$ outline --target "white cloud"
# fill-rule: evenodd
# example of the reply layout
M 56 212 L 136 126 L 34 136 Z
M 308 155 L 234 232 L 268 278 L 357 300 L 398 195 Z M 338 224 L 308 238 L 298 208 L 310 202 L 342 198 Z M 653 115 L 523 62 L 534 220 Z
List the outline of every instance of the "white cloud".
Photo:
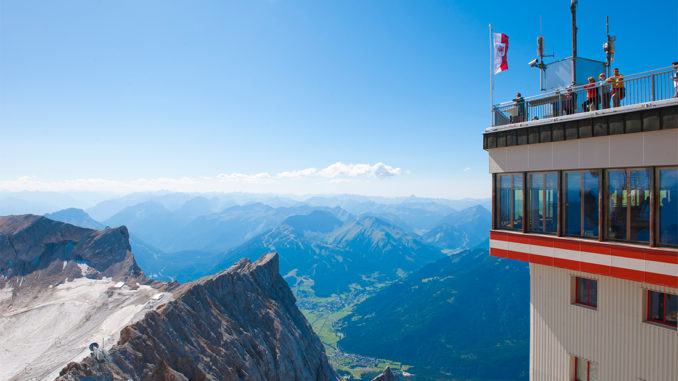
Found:
M 344 177 L 372 176 L 375 177 L 382 178 L 394 176 L 402 174 L 402 170 L 399 168 L 394 168 L 385 164 L 380 162 L 373 165 L 365 164 L 345 164 L 341 162 L 337 162 L 318 172 L 320 176 L 329 178 Z
M 469 167 L 467 167 L 462 170 L 465 172 L 467 172 L 471 170 L 471 168 Z
M 317 170 L 314 168 L 308 168 L 306 169 L 293 171 L 289 171 L 281 172 L 276 175 L 276 177 L 280 178 L 293 179 L 298 179 L 298 178 L 314 176 L 317 174 Z
M 235 173 L 220 173 L 215 176 L 199 177 L 176 177 L 140 178 L 126 181 L 99 178 L 71 179 L 55 181 L 49 181 L 41 180 L 35 177 L 24 176 L 11 180 L 0 181 L 0 190 L 17 191 L 97 191 L 126 193 L 164 190 L 180 192 L 204 192 L 255 191 L 262 188 L 256 187 L 271 185 L 289 185 L 297 183 L 314 184 L 330 183 L 335 184 L 356 182 L 359 178 L 367 182 L 371 178 L 381 179 L 401 175 L 403 171 L 380 162 L 372 165 L 368 164 L 345 164 L 340 161 L 320 170 L 313 168 L 281 172 L 275 175 L 265 172 L 253 174 Z

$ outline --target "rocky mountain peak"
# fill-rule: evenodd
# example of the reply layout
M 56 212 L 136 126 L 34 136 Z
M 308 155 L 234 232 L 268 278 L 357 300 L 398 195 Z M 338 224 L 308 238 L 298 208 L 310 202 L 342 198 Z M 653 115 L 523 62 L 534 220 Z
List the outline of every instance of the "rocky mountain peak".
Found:
M 372 381 L 395 381 L 396 379 L 390 368 L 391 367 L 386 367 L 382 374 L 373 379 Z
M 20 284 L 24 287 L 33 286 L 40 288 L 55 285 L 66 280 L 84 277 L 95 279 L 109 277 L 117 281 L 131 279 L 144 280 L 145 278 L 132 255 L 127 228 L 123 226 L 114 229 L 96 230 L 83 228 L 34 215 L 21 215 L 0 217 L 0 288 L 7 284 Z
M 79 363 L 72 363 L 62 370 L 60 380 L 75 380 L 87 376 L 109 376 L 115 379 L 151 379 L 159 375 L 172 375 L 167 379 L 186 380 L 191 379 L 214 380 L 336 380 L 337 376 L 328 363 L 322 344 L 296 306 L 294 296 L 279 272 L 279 258 L 275 252 L 263 256 L 254 263 L 245 258 L 223 272 L 180 286 L 174 293 L 175 300 L 145 315 L 143 319 L 123 329 L 118 342 L 109 352 L 111 363 L 98 363 L 90 357 Z

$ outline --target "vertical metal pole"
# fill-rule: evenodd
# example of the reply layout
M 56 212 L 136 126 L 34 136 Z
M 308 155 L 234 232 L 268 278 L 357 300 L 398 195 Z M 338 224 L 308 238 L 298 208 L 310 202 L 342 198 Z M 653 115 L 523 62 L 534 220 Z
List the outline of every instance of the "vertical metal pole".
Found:
M 605 230 L 606 226 L 605 222 L 606 220 L 606 210 L 605 205 L 607 198 L 607 189 L 602 187 L 608 182 L 604 182 L 604 177 L 606 174 L 605 170 L 599 170 L 598 187 L 599 192 L 598 207 L 598 215 L 599 219 L 598 224 L 598 240 L 603 241 L 606 234 Z
M 572 49 L 573 53 L 572 54 L 572 86 L 576 85 L 576 68 L 577 46 L 577 38 L 576 15 L 576 10 L 577 0 L 572 0 L 570 10 L 571 8 L 572 22 Z
M 650 230 L 649 239 L 649 243 L 650 247 L 656 246 L 656 232 L 657 228 L 656 217 L 657 213 L 656 212 L 658 201 L 656 195 L 658 195 L 656 184 L 657 183 L 656 176 L 657 172 L 655 167 L 651 167 L 650 170 L 650 211 L 649 232 Z
M 490 104 L 491 118 L 491 126 L 494 126 L 494 117 L 493 94 L 493 79 L 494 75 L 493 71 L 494 65 L 494 46 L 492 30 L 492 26 L 493 25 L 489 24 L 490 46 L 490 89 L 491 87 L 490 96 L 491 100 Z
M 609 77 L 610 75 L 611 57 L 611 52 L 610 54 L 611 47 L 610 43 L 609 26 L 609 16 L 606 16 L 606 31 L 608 48 L 606 54 L 606 77 L 610 78 Z
M 498 185 L 497 180 L 498 182 L 498 177 L 496 173 L 491 173 L 492 179 L 492 191 L 491 195 L 492 199 L 492 222 L 491 226 L 492 230 L 497 229 L 497 211 L 498 207 L 497 198 L 496 188 Z
M 655 74 L 652 74 L 651 79 L 651 100 L 654 101 L 655 101 Z

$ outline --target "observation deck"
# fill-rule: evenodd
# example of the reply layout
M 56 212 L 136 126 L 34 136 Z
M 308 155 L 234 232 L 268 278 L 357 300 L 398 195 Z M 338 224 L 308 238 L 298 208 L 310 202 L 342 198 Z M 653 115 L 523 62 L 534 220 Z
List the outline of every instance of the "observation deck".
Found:
M 488 151 L 493 187 L 492 229 L 490 233 L 490 253 L 494 256 L 510 258 L 543 265 L 678 289 L 678 100 L 673 79 L 675 68 L 669 67 L 623 77 L 621 82 L 598 82 L 592 87 L 579 86 L 524 98 L 524 102 L 504 102 L 493 107 L 493 125 L 483 133 L 483 148 Z M 625 93 L 614 103 L 600 93 L 612 90 L 613 83 Z M 592 88 L 598 94 L 597 107 L 588 108 L 584 102 L 592 97 Z

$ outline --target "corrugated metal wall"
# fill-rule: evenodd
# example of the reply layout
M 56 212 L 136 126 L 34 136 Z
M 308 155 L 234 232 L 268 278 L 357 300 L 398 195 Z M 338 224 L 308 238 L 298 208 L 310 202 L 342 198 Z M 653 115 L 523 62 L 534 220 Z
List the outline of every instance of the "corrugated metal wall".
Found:
M 572 370 L 571 355 L 598 363 L 599 381 L 639 380 L 648 381 L 678 381 L 678 330 L 644 322 L 646 303 L 646 289 L 678 295 L 678 289 L 674 289 L 534 264 L 530 264 L 531 282 L 531 311 L 530 381 L 575 380 Z M 598 307 L 594 309 L 573 304 L 574 284 L 572 279 L 577 276 L 598 280 Z

